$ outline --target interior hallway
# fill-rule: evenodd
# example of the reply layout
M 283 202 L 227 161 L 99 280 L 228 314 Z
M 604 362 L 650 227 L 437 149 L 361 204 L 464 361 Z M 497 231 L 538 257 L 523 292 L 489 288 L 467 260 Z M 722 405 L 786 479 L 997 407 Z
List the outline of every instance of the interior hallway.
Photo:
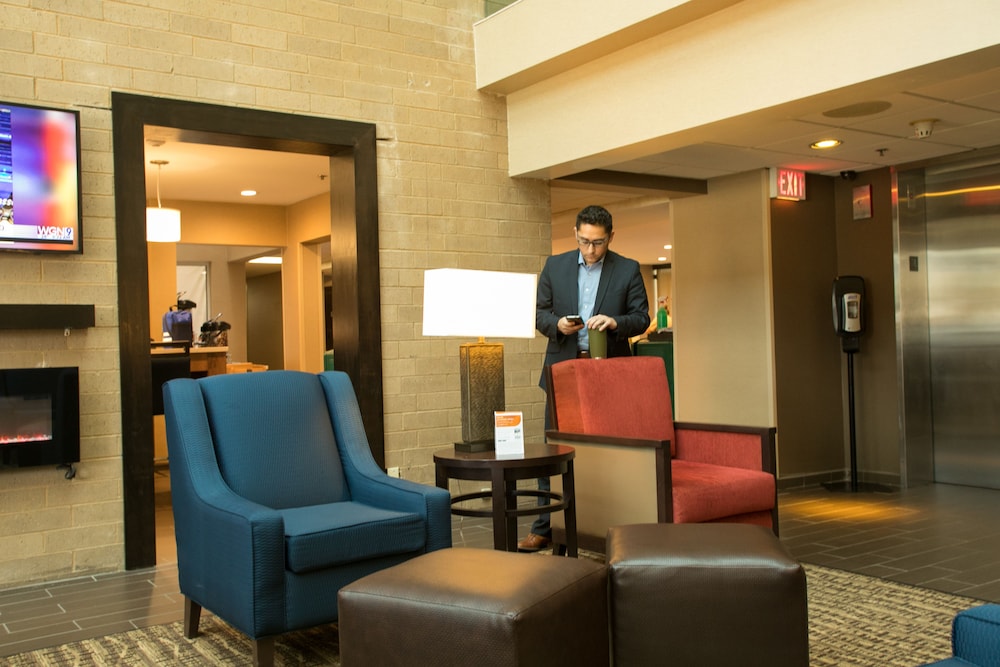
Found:
M 779 495 L 781 541 L 802 561 L 1000 603 L 1000 491 L 947 485 L 930 485 L 893 493 L 856 493 L 832 492 L 819 487 L 783 491 Z M 0 591 L 0 656 L 2 656 L 151 625 L 180 621 L 182 617 L 181 597 L 178 589 L 172 517 L 169 507 L 169 478 L 165 468 L 158 468 L 156 476 L 158 566 L 153 569 L 87 577 Z M 493 548 L 489 520 L 453 517 L 453 542 L 456 547 Z M 522 529 L 531 524 L 527 518 Z

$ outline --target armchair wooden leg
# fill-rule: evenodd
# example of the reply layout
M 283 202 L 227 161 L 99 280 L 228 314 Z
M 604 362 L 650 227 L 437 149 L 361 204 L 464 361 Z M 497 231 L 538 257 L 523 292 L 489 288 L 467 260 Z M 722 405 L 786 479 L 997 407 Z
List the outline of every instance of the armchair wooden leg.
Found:
M 190 639 L 198 636 L 198 630 L 200 621 L 201 605 L 195 602 L 186 596 L 184 599 L 184 636 Z
M 267 637 L 259 638 L 253 641 L 254 647 L 254 667 L 273 667 L 274 663 L 274 655 L 275 637 Z

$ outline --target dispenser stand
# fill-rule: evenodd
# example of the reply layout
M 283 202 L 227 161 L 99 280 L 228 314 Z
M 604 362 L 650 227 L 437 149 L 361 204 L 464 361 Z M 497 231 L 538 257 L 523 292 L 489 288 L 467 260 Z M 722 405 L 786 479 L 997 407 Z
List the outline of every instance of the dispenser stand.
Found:
M 847 358 L 848 402 L 849 416 L 850 469 L 850 481 L 822 483 L 824 487 L 831 491 L 852 492 L 891 492 L 894 490 L 887 486 L 875 483 L 858 482 L 856 425 L 855 408 L 854 375 L 854 368 L 853 359 L 855 351 L 845 344 L 845 351 Z

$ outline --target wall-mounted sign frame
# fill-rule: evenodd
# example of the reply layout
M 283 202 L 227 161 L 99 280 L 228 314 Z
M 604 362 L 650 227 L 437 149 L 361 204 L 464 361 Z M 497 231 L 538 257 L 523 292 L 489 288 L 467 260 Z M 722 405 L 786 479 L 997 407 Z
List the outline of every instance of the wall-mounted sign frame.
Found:
M 852 200 L 853 204 L 853 220 L 867 219 L 872 218 L 871 184 L 854 187 Z

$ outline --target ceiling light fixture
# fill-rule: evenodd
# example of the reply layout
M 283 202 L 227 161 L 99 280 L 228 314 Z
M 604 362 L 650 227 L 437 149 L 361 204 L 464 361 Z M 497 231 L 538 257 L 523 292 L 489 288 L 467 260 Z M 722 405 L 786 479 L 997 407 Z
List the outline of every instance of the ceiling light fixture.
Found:
M 810 144 L 810 148 L 820 150 L 826 149 L 830 149 L 838 146 L 842 144 L 842 141 L 838 139 L 823 139 Z
M 663 247 L 664 250 L 670 250 L 672 249 L 672 245 L 670 244 L 665 244 Z
M 668 259 L 664 256 L 661 256 L 657 258 L 657 261 L 662 262 L 664 262 Z
M 160 197 L 160 172 L 163 166 L 170 163 L 165 160 L 151 160 L 150 163 L 157 166 L 156 192 L 157 196 L 157 208 L 147 207 L 146 212 L 146 230 L 148 242 L 169 242 L 176 243 L 180 241 L 181 235 L 181 218 L 179 209 L 163 208 Z
M 245 189 L 240 192 L 240 195 L 246 197 L 252 197 L 257 195 L 257 191 L 252 189 Z
M 258 257 L 248 260 L 248 263 L 253 264 L 263 264 L 278 265 L 282 264 L 282 257 L 278 256 L 261 256 L 263 257 Z

